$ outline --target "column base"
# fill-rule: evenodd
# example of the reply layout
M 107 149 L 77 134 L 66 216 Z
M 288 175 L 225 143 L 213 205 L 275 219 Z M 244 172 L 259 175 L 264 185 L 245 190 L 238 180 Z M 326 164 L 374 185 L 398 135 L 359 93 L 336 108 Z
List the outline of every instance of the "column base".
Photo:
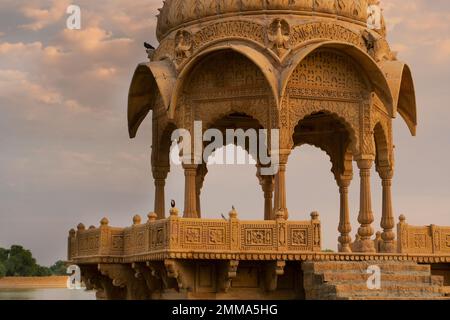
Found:
M 353 252 L 358 253 L 376 253 L 375 244 L 374 246 L 374 241 L 370 239 L 365 239 L 367 240 L 358 240 L 354 243 L 353 248 Z
M 381 252 L 384 253 L 396 253 L 397 251 L 397 247 L 395 241 L 391 241 L 393 242 L 382 242 L 381 247 Z

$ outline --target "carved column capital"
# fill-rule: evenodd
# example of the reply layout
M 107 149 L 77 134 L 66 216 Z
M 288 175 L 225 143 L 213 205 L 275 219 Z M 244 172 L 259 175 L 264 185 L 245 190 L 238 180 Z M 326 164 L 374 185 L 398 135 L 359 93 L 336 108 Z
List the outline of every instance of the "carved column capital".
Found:
M 162 166 L 153 166 L 152 169 L 153 176 L 155 180 L 164 180 L 167 178 L 168 174 L 170 171 L 170 167 Z
M 357 165 L 360 170 L 364 172 L 367 170 L 371 170 L 371 169 L 373 165 L 374 159 L 370 158 L 365 158 L 361 159 L 358 159 L 357 161 Z
M 382 166 L 384 167 L 377 167 L 377 172 L 378 172 L 380 176 L 383 181 L 388 180 L 392 180 L 394 175 L 394 171 L 392 167 L 386 166 Z

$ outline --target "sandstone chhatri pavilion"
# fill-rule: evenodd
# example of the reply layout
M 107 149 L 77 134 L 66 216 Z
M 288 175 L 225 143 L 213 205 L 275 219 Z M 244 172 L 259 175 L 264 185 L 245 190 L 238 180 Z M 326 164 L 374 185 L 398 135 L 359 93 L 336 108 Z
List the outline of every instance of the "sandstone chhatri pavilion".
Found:
M 391 185 L 394 174 L 394 149 L 393 120 L 405 121 L 412 134 L 416 135 L 417 115 L 414 86 L 410 68 L 390 50 L 383 18 L 378 29 L 368 28 L 368 6 L 379 4 L 373 0 L 165 0 L 158 17 L 157 35 L 160 46 L 154 50 L 148 47 L 149 61 L 137 66 L 129 93 L 128 117 L 130 137 L 134 139 L 143 120 L 153 121 L 151 165 L 155 184 L 155 206 L 145 223 L 136 215 L 130 228 L 111 228 L 107 219 L 103 219 L 100 226 L 87 229 L 81 224 L 69 234 L 69 260 L 81 268 L 83 278 L 88 287 L 97 290 L 99 298 L 114 299 L 380 299 L 410 298 L 445 299 L 445 286 L 450 286 L 450 228 L 432 225 L 424 227 L 409 226 L 403 215 L 396 226 L 392 203 Z M 167 206 L 169 195 L 165 195 L 165 183 L 171 164 L 169 160 L 172 132 L 178 127 L 193 132 L 194 121 L 202 121 L 204 130 L 214 128 L 224 131 L 230 128 L 279 130 L 279 172 L 274 175 L 261 175 L 261 163 L 255 169 L 265 202 L 260 221 L 243 221 L 234 207 L 227 220 L 202 219 L 200 197 L 204 180 L 207 176 L 207 164 L 184 163 L 185 195 L 183 211 Z M 340 198 L 338 253 L 322 252 L 320 216 L 315 212 L 304 221 L 291 221 L 286 202 L 286 170 L 291 150 L 305 144 L 315 146 L 329 155 Z M 352 238 L 348 196 L 348 188 L 352 182 L 360 184 L 360 207 L 356 240 Z M 382 219 L 374 222 L 369 179 L 378 179 L 383 188 Z M 375 291 L 367 287 L 367 268 L 373 265 L 381 267 L 382 286 Z M 382 227 L 382 234 L 374 235 L 377 226 Z M 379 175 L 370 177 L 373 166 Z M 353 161 L 357 164 L 358 172 L 353 173 Z M 194 160 L 197 154 L 182 155 Z

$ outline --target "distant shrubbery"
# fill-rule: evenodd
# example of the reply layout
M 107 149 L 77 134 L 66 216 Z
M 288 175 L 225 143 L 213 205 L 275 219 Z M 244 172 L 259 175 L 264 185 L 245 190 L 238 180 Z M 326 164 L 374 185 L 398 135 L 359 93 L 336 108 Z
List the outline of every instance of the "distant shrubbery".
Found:
M 0 248 L 0 277 L 9 276 L 20 276 L 24 277 L 33 276 L 37 276 L 66 275 L 66 269 L 63 261 L 59 261 L 49 268 L 38 265 L 32 255 L 31 251 L 24 249 L 22 246 L 14 245 L 9 249 Z

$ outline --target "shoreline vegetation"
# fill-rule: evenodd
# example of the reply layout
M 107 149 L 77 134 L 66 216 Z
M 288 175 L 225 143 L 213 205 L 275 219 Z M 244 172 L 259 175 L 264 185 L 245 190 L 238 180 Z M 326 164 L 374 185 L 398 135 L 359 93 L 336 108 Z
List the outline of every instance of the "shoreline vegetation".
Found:
M 0 248 L 0 281 L 2 278 L 17 277 L 22 277 L 26 278 L 31 277 L 40 277 L 50 279 L 54 276 L 63 276 L 67 277 L 67 269 L 65 261 L 57 261 L 56 263 L 49 267 L 39 265 L 33 256 L 30 250 L 28 250 L 19 245 L 13 245 L 8 249 Z
M 45 276 L 41 277 L 6 277 L 0 278 L 0 290 L 10 290 L 33 289 L 62 289 L 67 288 L 67 284 L 68 276 Z

